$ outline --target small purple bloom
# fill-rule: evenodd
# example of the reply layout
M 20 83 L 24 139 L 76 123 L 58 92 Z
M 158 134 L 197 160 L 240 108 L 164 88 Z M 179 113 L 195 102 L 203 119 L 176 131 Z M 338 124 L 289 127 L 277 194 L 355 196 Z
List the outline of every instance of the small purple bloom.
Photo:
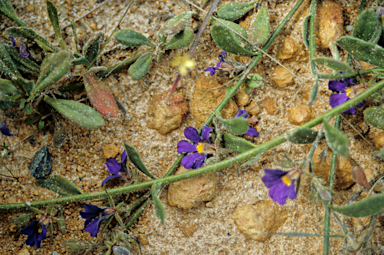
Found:
M 30 55 L 29 51 L 27 49 L 26 45 L 22 42 L 21 41 L 20 46 L 17 46 L 15 39 L 13 37 L 9 37 L 9 40 L 10 38 L 12 42 L 12 46 L 10 46 L 19 50 L 19 55 L 24 58 L 28 58 Z
M 215 65 L 217 66 L 209 67 L 203 71 L 209 71 L 211 76 L 213 76 L 216 72 L 216 70 L 218 70 L 222 69 L 221 66 L 222 63 L 226 63 L 225 59 L 224 61 L 224 55 L 225 57 L 226 53 L 224 50 L 219 56 L 219 62 Z
M 265 186 L 270 189 L 269 194 L 273 201 L 277 202 L 283 206 L 286 202 L 287 197 L 293 200 L 297 197 L 294 182 L 300 177 L 301 171 L 300 169 L 293 169 L 287 172 L 277 169 L 264 169 L 265 175 L 261 178 Z
M 85 204 L 84 207 L 85 211 L 80 211 L 80 214 L 82 218 L 86 219 L 84 226 L 84 230 L 88 232 L 89 232 L 92 237 L 96 237 L 97 234 L 100 228 L 100 226 L 101 222 L 107 219 L 113 215 L 109 214 L 105 211 L 110 208 L 106 207 L 107 208 L 100 208 L 97 206 L 90 204 Z M 101 212 L 101 217 L 100 215 Z
M 342 104 L 351 99 L 357 95 L 362 92 L 362 87 L 358 85 L 354 85 L 354 79 L 352 78 L 345 78 L 347 79 L 337 80 L 330 80 L 328 84 L 328 87 L 331 91 L 336 92 L 330 96 L 330 104 L 332 108 L 336 107 Z M 347 114 L 352 114 L 352 115 L 356 113 L 356 107 L 352 107 L 347 110 L 343 112 Z M 356 105 L 360 108 L 364 105 L 364 101 Z
M 126 167 L 127 158 L 127 154 L 125 149 L 121 157 L 121 162 L 117 162 L 117 160 L 113 158 L 107 159 L 107 161 L 105 164 L 108 173 L 112 174 L 102 181 L 102 187 L 105 183 L 114 178 L 119 178 L 124 180 L 129 181 L 131 178 L 128 172 L 127 165 Z
M 31 246 L 35 245 L 37 249 L 41 247 L 41 241 L 45 239 L 46 239 L 46 235 L 47 231 L 46 227 L 44 224 L 40 224 L 39 221 L 32 221 L 29 225 L 22 229 L 20 233 L 28 236 L 27 241 L 26 239 L 26 244 Z
M 258 133 L 255 128 L 251 127 L 249 127 L 249 128 L 244 134 L 249 136 L 252 137 L 257 137 L 259 135 L 259 131 Z M 238 109 L 238 113 L 234 116 L 234 118 L 243 117 L 245 120 L 249 115 L 246 110 L 242 110 Z
M 3 135 L 8 136 L 13 136 L 13 133 L 12 135 L 9 128 L 7 128 L 6 123 L 4 120 L 2 124 L 0 121 L 0 131 Z
M 184 134 L 186 138 L 193 142 L 193 144 L 185 140 L 181 140 L 177 145 L 177 149 L 178 153 L 187 153 L 194 152 L 186 156 L 181 160 L 181 165 L 187 169 L 191 168 L 196 169 L 201 167 L 204 161 L 209 155 L 214 153 L 214 148 L 210 141 L 209 135 L 212 128 L 207 126 L 203 126 L 201 136 L 199 135 L 197 130 L 193 127 L 189 127 L 184 130 Z

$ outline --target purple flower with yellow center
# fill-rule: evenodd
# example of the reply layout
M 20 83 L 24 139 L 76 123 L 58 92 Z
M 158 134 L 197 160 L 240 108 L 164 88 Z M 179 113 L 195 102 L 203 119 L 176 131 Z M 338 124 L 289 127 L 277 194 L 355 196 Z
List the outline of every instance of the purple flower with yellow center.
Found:
M 185 140 L 181 140 L 177 145 L 177 153 L 189 153 L 194 152 L 186 156 L 182 159 L 181 164 L 184 168 L 189 169 L 193 168 L 194 169 L 200 168 L 207 157 L 215 152 L 214 146 L 211 144 L 209 136 L 212 128 L 205 125 L 202 129 L 201 136 L 199 135 L 197 130 L 193 127 L 189 127 L 184 130 L 184 134 L 186 138 L 193 142 L 192 144 Z
M 251 127 L 249 127 L 247 131 L 243 134 L 250 136 L 251 137 L 257 137 L 259 135 L 259 131 L 258 133 L 255 128 Z M 243 117 L 245 120 L 249 115 L 246 110 L 242 110 L 238 109 L 238 113 L 234 116 L 234 118 Z
M 47 229 L 47 227 L 50 221 L 50 216 L 46 215 L 44 215 L 37 221 L 32 221 L 29 225 L 22 229 L 20 233 L 28 236 L 27 241 L 26 239 L 26 244 L 31 246 L 35 245 L 37 249 L 41 247 L 41 241 L 45 239 L 46 239 Z
M 352 78 L 345 78 L 347 79 L 339 80 L 330 80 L 328 84 L 328 88 L 334 92 L 338 92 L 333 94 L 330 97 L 330 104 L 332 108 L 336 107 L 344 103 L 349 100 L 354 98 L 361 93 L 367 88 L 364 84 L 353 85 L 354 83 L 354 79 Z M 352 107 L 347 110 L 343 112 L 347 114 L 352 114 L 352 115 L 356 113 L 356 107 Z M 364 105 L 364 101 L 356 105 L 360 108 Z
M 297 197 L 294 182 L 300 177 L 301 173 L 301 169 L 293 169 L 287 172 L 277 169 L 264 169 L 265 175 L 261 178 L 265 186 L 270 189 L 269 194 L 273 201 L 277 202 L 283 206 L 286 202 L 287 197 L 293 200 Z
M 100 208 L 100 207 L 90 204 L 85 204 L 84 207 L 85 211 L 80 211 L 80 213 L 81 217 L 85 219 L 84 230 L 88 232 L 89 232 L 92 237 L 96 237 L 97 234 L 100 228 L 100 226 L 101 222 L 107 219 L 113 215 L 116 211 L 115 208 L 111 207 Z
M 111 175 L 104 179 L 102 183 L 102 187 L 106 182 L 114 178 L 119 178 L 124 180 L 128 182 L 131 180 L 131 176 L 129 174 L 126 163 L 127 163 L 127 154 L 125 149 L 121 157 L 121 162 L 117 162 L 117 160 L 113 158 L 107 159 L 107 161 L 105 164 L 107 172 L 111 174 Z
M 22 42 L 21 41 L 20 46 L 17 46 L 15 39 L 13 37 L 9 37 L 9 40 L 10 38 L 12 42 L 12 46 L 10 46 L 19 50 L 19 55 L 24 58 L 28 58 L 30 55 L 29 51 L 27 49 L 26 45 Z
M 203 71 L 209 71 L 211 76 L 212 76 L 216 73 L 216 69 L 217 70 L 229 71 L 231 69 L 232 65 L 225 61 L 224 56 L 225 58 L 226 52 L 224 51 L 217 57 L 219 58 L 219 62 L 215 65 L 217 66 L 209 67 Z
M 6 123 L 4 120 L 2 123 L 0 121 L 0 131 L 3 135 L 8 136 L 13 136 L 13 133 L 12 135 L 9 128 L 7 128 Z

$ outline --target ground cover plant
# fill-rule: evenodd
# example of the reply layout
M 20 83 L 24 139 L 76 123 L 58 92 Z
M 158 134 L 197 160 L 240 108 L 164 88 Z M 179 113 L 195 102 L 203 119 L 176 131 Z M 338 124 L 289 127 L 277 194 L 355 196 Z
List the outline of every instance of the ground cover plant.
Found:
M 276 1 L 172 1 L 179 11 L 158 19 L 151 34 L 135 29 L 121 27 L 126 19 L 143 6 L 141 1 L 119 3 L 121 14 L 108 35 L 93 32 L 81 38 L 77 27 L 83 26 L 68 17 L 70 33 L 62 27 L 61 12 L 73 3 L 43 2 L 56 40 L 43 36 L 18 16 L 11 1 L 1 1 L 0 12 L 6 22 L 0 44 L 1 79 L 0 84 L 2 181 L 4 202 L 0 204 L 0 210 L 4 219 L 1 232 L 16 245 L 4 244 L 9 251 L 20 248 L 24 250 L 76 254 L 115 254 L 166 253 L 245 253 L 242 242 L 246 242 L 248 253 L 271 254 L 282 249 L 275 240 L 292 240 L 287 245 L 304 240 L 321 240 L 317 253 L 378 254 L 383 253 L 381 220 L 384 207 L 382 190 L 381 165 L 384 157 L 383 118 L 383 10 L 379 1 L 362 1 L 358 3 L 352 25 L 345 26 L 341 4 L 331 1 L 298 1 L 290 4 L 285 14 L 276 19 Z M 167 243 L 174 229 L 166 229 L 174 225 L 187 237 L 199 231 L 211 233 L 203 224 L 191 223 L 187 212 L 193 208 L 196 214 L 213 206 L 211 201 L 202 209 L 201 202 L 220 200 L 221 191 L 233 187 L 225 180 L 228 174 L 236 180 L 243 192 L 259 192 L 246 206 L 237 200 L 235 207 L 216 209 L 224 212 L 222 219 L 231 218 L 231 222 L 222 225 L 216 220 L 214 230 L 224 237 L 209 244 L 219 248 L 205 251 L 183 244 Z M 296 223 L 294 215 L 301 210 L 314 210 L 319 218 L 310 231 L 297 231 L 303 224 L 289 228 L 287 222 Z M 176 129 L 179 135 L 146 148 L 141 143 L 153 139 L 146 132 L 136 133 L 147 121 L 147 129 L 163 137 Z M 119 79 L 129 79 L 131 85 L 143 88 L 140 94 L 133 90 L 130 100 L 110 84 Z M 135 103 L 137 94 L 149 95 L 147 120 L 142 120 L 140 104 Z M 309 75 L 304 79 L 291 67 L 294 61 L 305 62 Z M 145 87 L 151 76 L 166 83 L 162 92 Z M 290 31 L 300 20 L 299 42 L 290 37 Z M 26 151 L 27 138 L 33 149 L 21 164 L 19 151 Z M 184 83 L 195 80 L 196 86 L 187 103 L 184 93 L 194 87 Z M 32 189 L 45 197 L 22 196 L 20 190 L 29 193 Z M 17 134 L 17 125 L 28 126 L 29 134 Z M 285 247 L 288 253 L 309 253 L 303 244 L 300 251 Z M 276 100 L 283 107 L 290 104 L 291 110 L 278 113 Z M 146 2 L 146 7 L 164 8 L 162 3 Z M 278 39 L 283 41 L 276 52 L 270 50 Z M 210 50 L 215 60 L 200 60 Z M 107 144 L 98 143 L 105 135 L 114 141 Z M 119 131 L 134 127 L 129 138 Z M 83 139 L 94 148 L 84 153 Z M 14 171 L 28 162 L 28 172 Z M 283 92 L 273 98 L 272 86 Z M 71 231 L 82 231 L 82 238 L 71 235 Z M 268 95 L 263 101 L 253 101 L 264 93 Z M 33 135 L 49 136 L 34 142 Z M 189 219 L 180 226 L 177 216 Z M 225 198 L 239 200 L 235 192 Z M 258 250 L 267 239 L 269 248 Z M 105 59 L 116 56 L 118 60 L 106 63 Z M 165 68 L 172 68 L 171 75 L 165 75 Z M 102 160 L 106 170 L 95 165 Z M 64 162 L 76 162 L 74 169 Z M 262 129 L 270 120 L 272 128 Z M 241 242 L 231 237 L 234 231 Z M 268 114 L 260 113 L 260 105 Z M 282 115 L 282 127 L 277 127 Z M 218 176 L 223 177 L 218 187 Z M 188 110 L 194 118 L 188 119 Z M 270 65 L 276 67 L 271 74 Z M 162 66 L 163 73 L 156 72 Z

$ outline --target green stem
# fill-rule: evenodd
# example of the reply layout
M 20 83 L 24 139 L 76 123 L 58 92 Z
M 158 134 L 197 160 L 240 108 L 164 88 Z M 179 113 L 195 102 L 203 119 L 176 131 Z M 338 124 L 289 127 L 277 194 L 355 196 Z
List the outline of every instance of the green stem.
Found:
M 109 194 L 113 196 L 150 188 L 152 185 L 160 182 L 165 185 L 198 176 L 217 171 L 249 159 L 259 154 L 277 146 L 285 142 L 285 134 L 283 134 L 269 141 L 243 153 L 237 155 L 232 158 L 223 161 L 181 174 L 169 176 L 137 184 L 115 188 L 108 190 Z M 374 93 L 384 88 L 384 80 L 383 80 L 368 89 L 355 98 L 347 101 L 343 104 L 319 116 L 294 130 L 305 127 L 306 128 L 311 128 L 323 122 L 323 118 L 328 119 L 333 117 L 356 105 L 366 99 Z M 106 195 L 104 190 L 99 192 L 82 194 L 45 200 L 31 202 L 31 206 L 38 207 L 45 206 L 54 203 L 69 203 L 104 198 Z M 16 203 L 12 204 L 0 204 L 0 210 L 18 209 L 26 207 L 25 203 Z
M 330 208 L 327 204 L 326 207 L 325 213 L 324 232 L 324 236 L 325 234 L 323 245 L 323 253 L 324 255 L 328 255 L 329 253 L 329 235 L 328 237 L 330 230 L 330 212 L 331 214 Z M 336 152 L 332 152 L 331 169 L 330 168 L 329 181 L 329 187 L 332 191 L 333 182 L 334 184 L 334 177 L 336 169 L 337 163 L 337 156 Z M 335 128 L 339 129 L 340 128 L 340 124 L 341 118 L 339 114 L 336 118 Z M 329 203 L 332 204 L 332 192 L 330 192 L 331 199 Z
M 363 75 L 371 73 L 376 70 L 383 70 L 380 68 L 372 68 L 374 69 L 369 69 L 358 72 L 354 72 L 341 74 L 318 74 L 319 78 L 322 79 L 341 79 L 348 78 L 356 76 L 360 74 Z
M 310 16 L 311 14 L 309 29 L 309 46 L 310 60 L 311 70 L 314 75 L 318 73 L 317 72 L 314 62 L 312 60 L 315 56 L 316 45 L 315 44 L 315 28 L 316 12 L 317 0 L 312 0 L 310 10 Z

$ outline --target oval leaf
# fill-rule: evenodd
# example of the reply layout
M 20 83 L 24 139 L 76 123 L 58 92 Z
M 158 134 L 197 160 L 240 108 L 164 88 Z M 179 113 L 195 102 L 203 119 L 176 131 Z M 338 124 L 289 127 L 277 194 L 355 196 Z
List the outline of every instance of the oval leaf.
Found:
M 108 115 L 112 117 L 117 117 L 118 113 L 118 108 L 116 103 L 112 95 L 108 89 L 102 81 L 97 77 L 95 73 L 91 72 L 88 72 L 83 75 L 85 90 L 86 88 L 87 95 L 93 107 L 100 113 L 104 115 Z
M 231 3 L 225 4 L 220 7 L 217 12 L 218 17 L 229 21 L 233 21 L 238 19 L 245 15 L 245 14 L 251 10 L 256 7 L 257 2 L 252 2 L 248 3 Z
M 332 150 L 336 153 L 340 155 L 345 157 L 349 157 L 349 155 L 348 144 L 349 144 L 347 136 L 346 136 L 338 129 L 332 126 L 325 120 L 323 120 L 323 124 L 325 131 L 325 135 L 327 142 L 327 143 Z
M 224 144 L 224 148 L 231 150 L 238 153 L 242 153 L 248 151 L 248 150 L 256 148 L 257 146 L 250 142 L 242 138 L 232 135 L 228 133 L 224 133 L 223 136 Z
M 58 15 L 57 10 L 55 6 L 50 0 L 46 1 L 47 6 L 47 10 L 48 14 L 50 20 L 56 36 L 59 41 L 62 40 L 61 32 L 60 28 Z
M 47 145 L 45 145 L 38 151 L 37 151 L 33 158 L 31 164 L 29 165 L 30 175 L 34 177 L 38 179 L 38 178 L 42 178 L 48 175 L 52 172 L 53 160 L 50 153 Z
M 254 21 L 251 25 L 248 31 L 248 36 L 249 40 L 252 44 L 257 45 L 264 44 L 268 39 L 270 35 L 270 24 L 268 12 L 268 8 L 266 7 L 262 7 L 259 11 Z
M 225 26 L 217 21 L 214 22 L 211 28 L 211 34 L 216 44 L 224 50 L 228 52 L 243 56 L 253 56 L 257 54 L 248 49 L 241 46 L 242 45 L 246 45 L 246 47 L 251 48 L 251 45 L 243 39 L 238 35 L 232 32 L 228 27 L 229 27 L 236 31 L 240 34 L 245 38 L 247 38 L 247 34 L 246 30 L 239 25 L 232 22 L 220 19 L 226 26 Z
M 13 96 L 21 95 L 22 94 L 11 81 L 4 79 L 0 79 L 0 99 L 2 95 Z
M 98 53 L 100 49 L 100 40 L 103 35 L 102 33 L 97 33 L 90 38 L 83 47 L 82 52 L 83 54 L 89 62 L 90 63 L 95 60 L 95 59 L 98 55 Z
M 377 128 L 384 130 L 384 109 L 380 107 L 371 107 L 364 110 L 364 119 L 370 124 Z
M 72 121 L 80 126 L 90 129 L 96 129 L 104 125 L 104 121 L 100 114 L 90 107 L 84 104 L 77 102 L 69 100 L 58 99 L 54 99 L 47 96 L 45 96 L 44 101 L 51 105 L 55 109 L 66 118 Z
M 330 205 L 329 206 L 335 211 L 343 215 L 350 217 L 363 217 L 375 215 L 383 211 L 384 207 L 384 194 L 376 194 L 349 205 L 342 207 L 338 207 Z
M 185 12 L 173 18 L 166 21 L 160 29 L 159 32 L 160 33 L 164 35 L 169 35 L 176 34 L 184 30 L 189 23 L 191 19 L 194 12 Z
M 126 46 L 130 47 L 134 47 L 143 45 L 147 45 L 153 47 L 154 45 L 150 40 L 140 33 L 134 30 L 128 29 L 124 29 L 119 31 L 118 31 L 114 36 L 117 41 Z
M 152 198 L 154 203 L 155 212 L 157 217 L 162 225 L 164 225 L 165 220 L 166 216 L 166 212 L 164 206 L 158 196 L 158 193 L 161 187 L 161 183 L 156 183 L 158 184 L 154 184 L 151 189 Z
M 69 181 L 65 178 L 61 176 L 52 176 L 52 177 L 36 179 L 36 182 L 41 186 L 48 189 L 53 191 L 63 196 L 67 196 L 74 195 L 83 194 L 83 193 L 80 188 L 76 186 L 76 185 Z
M 377 34 L 380 29 L 380 35 L 382 26 L 381 22 L 377 13 L 374 9 L 368 9 L 363 11 L 358 15 L 358 16 L 355 23 L 353 31 L 353 36 L 363 40 L 365 41 L 369 41 L 375 37 L 377 37 Z
M 318 132 L 309 128 L 302 127 L 304 128 L 300 128 L 296 129 L 292 132 L 287 132 L 286 135 L 286 139 L 290 142 L 294 144 L 309 144 L 314 142 L 318 134 Z
M 314 58 L 313 60 L 316 64 L 323 65 L 324 65 L 334 70 L 339 71 L 346 73 L 354 72 L 354 70 L 348 65 L 347 64 L 337 60 L 329 58 L 321 57 L 323 58 Z
M 194 34 L 192 29 L 189 26 L 182 31 L 177 34 L 168 41 L 163 47 L 164 50 L 174 49 L 178 49 L 182 48 L 187 47 L 190 45 L 194 38 Z
M 358 59 L 371 64 L 379 66 L 384 67 L 384 48 L 376 44 L 367 42 L 361 39 L 349 36 L 345 36 L 337 40 L 337 44 L 353 56 Z
M 128 144 L 125 144 L 125 149 L 130 160 L 138 169 L 146 175 L 153 179 L 158 179 L 150 173 L 144 164 L 139 154 L 136 149 L 132 146 Z
M 132 76 L 133 80 L 139 80 L 143 78 L 147 74 L 152 58 L 153 52 L 151 52 L 151 53 L 145 56 L 143 54 L 143 57 L 138 59 L 135 63 L 130 66 L 128 70 L 129 74 Z
M 121 246 L 118 246 L 114 245 L 113 247 L 112 245 L 113 254 L 118 255 L 129 255 L 131 254 L 128 249 L 125 248 Z
M 218 119 L 224 126 L 228 131 L 236 135 L 241 135 L 247 132 L 249 128 L 249 124 L 248 120 L 241 117 L 239 117 L 231 119 L 224 119 L 219 116 L 217 116 Z
M 44 60 L 41 66 L 41 72 L 32 93 L 33 94 L 52 85 L 63 77 L 67 74 L 71 66 L 72 60 L 72 54 L 67 51 L 61 51 L 57 53 L 52 53 L 50 57 Z

